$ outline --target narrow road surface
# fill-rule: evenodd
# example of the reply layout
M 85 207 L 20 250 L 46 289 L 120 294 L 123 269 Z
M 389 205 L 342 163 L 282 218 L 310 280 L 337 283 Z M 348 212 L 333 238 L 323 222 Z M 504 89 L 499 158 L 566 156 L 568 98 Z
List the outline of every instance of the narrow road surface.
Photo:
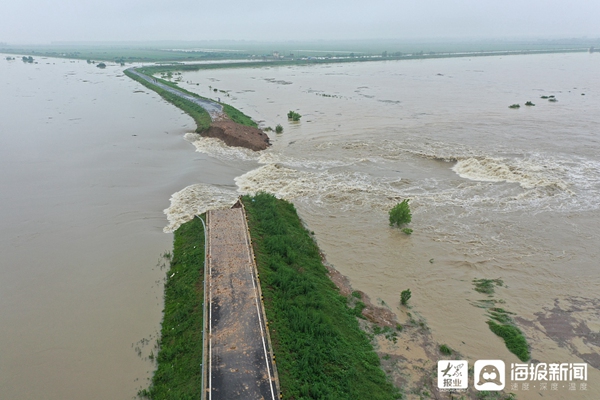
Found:
M 213 121 L 218 119 L 222 115 L 223 111 L 223 107 L 219 104 L 210 100 L 196 97 L 192 96 L 174 88 L 164 84 L 160 82 L 152 77 L 146 75 L 136 71 L 135 67 L 133 67 L 128 69 L 128 71 L 145 80 L 148 82 L 182 98 L 190 101 L 204 108 L 208 112 L 211 117 Z
M 208 211 L 208 275 L 206 299 L 209 311 L 208 340 L 207 396 L 207 400 L 251 400 L 255 399 L 274 400 L 279 399 L 265 323 L 256 270 L 250 246 L 250 241 L 243 208 Z

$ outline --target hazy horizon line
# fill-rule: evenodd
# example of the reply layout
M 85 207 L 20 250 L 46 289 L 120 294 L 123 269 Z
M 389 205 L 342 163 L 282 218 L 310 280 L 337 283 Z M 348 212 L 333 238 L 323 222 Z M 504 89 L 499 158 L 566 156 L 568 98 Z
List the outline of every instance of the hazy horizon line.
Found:
M 293 39 L 271 40 L 249 39 L 171 39 L 149 40 L 65 40 L 45 42 L 10 42 L 0 40 L 0 45 L 7 46 L 26 46 L 93 45 L 138 45 L 161 44 L 169 44 L 218 43 L 247 43 L 251 44 L 290 43 L 363 43 L 367 42 L 382 43 L 403 43 L 441 42 L 448 43 L 477 42 L 507 42 L 534 41 L 542 42 L 546 41 L 550 42 L 571 41 L 600 41 L 600 37 L 576 36 L 565 35 L 563 36 L 551 36 L 529 35 L 531 36 L 493 37 L 433 37 L 411 38 L 371 38 L 349 39 Z

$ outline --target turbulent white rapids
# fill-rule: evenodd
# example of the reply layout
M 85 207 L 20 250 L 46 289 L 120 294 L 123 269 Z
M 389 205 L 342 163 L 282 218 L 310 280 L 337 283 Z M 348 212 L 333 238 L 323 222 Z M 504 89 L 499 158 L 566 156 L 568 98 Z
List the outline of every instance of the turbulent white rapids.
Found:
M 600 128 L 600 55 L 570 54 L 374 63 L 184 73 L 190 89 L 210 97 L 209 86 L 216 82 L 231 94 L 231 103 L 257 119 L 263 127 L 284 125 L 283 135 L 271 134 L 274 146 L 261 154 L 229 148 L 216 141 L 187 135 L 198 151 L 218 163 L 236 166 L 240 172 L 230 185 L 197 185 L 174 195 L 168 213 L 170 231 L 194 213 L 233 202 L 237 195 L 265 191 L 293 202 L 329 260 L 357 288 L 390 306 L 402 322 L 407 317 L 398 305 L 398 292 L 410 286 L 413 296 L 411 312 L 425 318 L 436 342 L 447 344 L 470 359 L 511 359 L 512 355 L 486 325 L 485 311 L 473 305 L 480 295 L 473 290 L 472 279 L 501 278 L 506 286 L 497 289 L 497 300 L 517 316 L 538 360 L 572 359 L 594 360 L 584 355 L 600 352 L 588 339 L 574 331 L 559 339 L 546 334 L 539 326 L 559 302 L 565 310 L 573 307 L 572 317 L 595 333 L 600 325 L 598 317 L 580 310 L 576 304 L 598 304 L 597 260 L 600 255 L 600 142 L 596 139 Z M 411 200 L 413 234 L 408 236 L 388 227 L 387 210 L 405 197 Z M 424 354 L 411 356 L 404 350 L 410 343 L 393 350 L 416 366 Z M 300 123 L 287 122 L 286 114 L 291 108 L 303 115 Z M 512 110 L 507 105 L 533 100 L 536 106 Z M 522 399 L 539 398 L 537 391 L 518 394 Z M 554 95 L 560 100 L 554 104 L 539 98 L 543 95 Z M 600 379 L 597 369 L 589 372 Z

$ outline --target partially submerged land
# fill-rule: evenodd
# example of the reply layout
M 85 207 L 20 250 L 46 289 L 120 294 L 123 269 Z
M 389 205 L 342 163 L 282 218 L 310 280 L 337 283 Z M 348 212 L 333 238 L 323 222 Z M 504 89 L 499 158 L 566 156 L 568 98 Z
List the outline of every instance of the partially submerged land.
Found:
M 434 342 L 424 321 L 408 312 L 409 322 L 403 325 L 398 323 L 395 315 L 387 305 L 375 306 L 364 293 L 352 290 L 346 279 L 331 267 L 327 267 L 323 256 L 299 219 L 293 205 L 266 194 L 242 197 L 246 208 L 265 304 L 283 398 L 392 399 L 402 397 L 400 389 L 407 390 L 410 383 L 411 393 L 425 396 L 437 390 L 433 375 L 435 371 L 427 362 L 422 366 L 404 365 L 401 357 L 384 349 L 389 343 L 406 342 L 399 336 L 421 337 L 417 341 L 430 359 L 461 358 L 460 354 L 445 345 L 439 345 Z M 207 136 L 218 137 L 231 146 L 240 146 L 261 150 L 240 142 L 231 131 L 240 126 L 257 130 L 256 139 L 263 134 L 249 117 L 229 105 L 215 102 L 178 87 L 176 83 L 156 78 L 157 74 L 180 69 L 194 69 L 243 66 L 236 64 L 187 65 L 146 67 L 124 71 L 127 75 L 143 84 L 192 116 L 197 124 L 197 132 Z M 176 365 L 185 365 L 192 354 L 199 363 L 203 355 L 189 349 L 187 345 L 175 340 L 169 332 L 164 332 L 168 339 L 162 340 L 158 360 L 159 366 L 150 388 L 138 393 L 151 399 L 186 398 L 200 391 L 202 376 L 199 368 L 187 368 L 183 376 L 177 377 Z M 505 340 L 508 349 L 524 361 L 529 360 L 529 348 L 522 333 L 516 326 L 508 311 L 486 302 L 476 306 L 488 309 L 490 329 Z M 195 295 L 202 297 L 202 271 L 196 270 L 186 282 L 194 287 Z M 199 105 L 205 102 L 222 105 L 222 118 L 216 118 Z M 182 225 L 176 233 L 176 241 L 181 240 L 180 231 L 189 232 L 200 222 L 195 220 Z M 416 380 L 406 378 L 406 368 L 423 368 Z M 202 309 L 187 308 L 192 320 L 201 321 Z M 203 242 L 197 233 L 185 239 L 196 245 Z M 198 327 L 188 326 L 200 346 Z M 165 305 L 165 321 L 172 316 L 173 308 Z M 513 398 L 499 392 L 495 398 Z M 175 248 L 174 262 L 177 269 L 178 252 Z M 182 300 L 172 300 L 176 310 Z M 171 280 L 179 271 L 169 271 Z M 197 264 L 202 262 L 198 252 Z
M 153 375 L 151 386 L 138 392 L 139 397 L 153 399 L 196 399 L 201 391 L 202 383 L 202 369 L 203 299 L 204 293 L 202 284 L 204 272 L 203 268 L 205 255 L 203 226 L 199 218 L 195 218 L 182 226 L 174 233 L 173 252 L 166 278 L 164 300 L 164 307 L 158 354 L 151 357 L 156 360 L 157 367 Z
M 176 84 L 154 77 L 146 71 L 131 68 L 124 71 L 127 76 L 156 92 L 167 101 L 184 111 L 193 118 L 197 125 L 196 132 L 204 136 L 217 138 L 223 140 L 227 145 L 247 148 L 256 151 L 265 150 L 270 144 L 268 136 L 258 128 L 256 123 L 249 117 L 230 105 L 216 102 L 180 88 Z
M 447 346 L 435 344 L 424 320 L 407 312 L 410 322 L 398 324 L 394 314 L 384 305 L 375 307 L 364 293 L 352 289 L 347 280 L 327 263 L 310 233 L 304 226 L 292 204 L 265 193 L 242 197 L 248 220 L 272 346 L 278 372 L 282 399 L 401 399 L 405 393 L 427 397 L 436 391 L 435 365 L 427 362 L 423 365 L 406 365 L 402 357 L 386 352 L 385 347 L 398 342 L 413 346 L 420 342 L 426 354 L 437 359 L 462 359 L 461 355 Z M 138 392 L 141 398 L 176 400 L 198 398 L 202 387 L 202 368 L 203 290 L 205 253 L 203 223 L 197 217 L 179 227 L 174 233 L 174 248 L 170 269 L 166 275 L 164 316 L 157 356 L 152 355 L 158 365 L 149 387 Z M 486 300 L 484 306 L 489 307 L 490 317 L 505 326 L 514 326 L 504 310 L 489 306 L 497 301 Z M 498 280 L 476 280 L 475 291 L 491 295 L 495 286 L 503 284 Z M 467 396 L 488 399 L 514 399 L 511 394 L 470 391 Z M 417 381 L 407 386 L 406 375 L 414 369 L 421 370 Z M 529 357 L 524 339 L 520 334 L 527 355 L 516 354 L 524 361 Z
M 292 204 L 263 193 L 255 196 L 243 196 L 242 200 L 245 206 L 264 299 L 264 304 L 278 370 L 282 399 L 400 399 L 402 395 L 386 376 L 368 336 L 360 327 L 357 316 L 365 308 L 355 302 L 356 296 L 342 294 L 330 278 L 318 248 L 308 231 L 304 228 Z M 196 218 L 180 226 L 175 233 L 173 256 L 165 287 L 165 308 L 156 370 L 149 388 L 138 392 L 141 398 L 176 400 L 198 398 L 202 385 L 202 307 L 203 291 L 204 233 L 201 221 Z
M 20 45 L 0 44 L 0 53 L 31 55 L 38 57 L 52 57 L 122 63 L 145 62 L 165 62 L 163 63 L 221 60 L 305 61 L 344 59 L 352 61 L 375 59 L 446 57 L 488 55 L 532 54 L 544 52 L 586 51 L 600 47 L 600 40 L 592 38 L 540 40 L 533 39 L 507 40 L 360 40 L 262 42 L 244 41 L 176 41 L 91 43 L 77 42 L 40 45 Z

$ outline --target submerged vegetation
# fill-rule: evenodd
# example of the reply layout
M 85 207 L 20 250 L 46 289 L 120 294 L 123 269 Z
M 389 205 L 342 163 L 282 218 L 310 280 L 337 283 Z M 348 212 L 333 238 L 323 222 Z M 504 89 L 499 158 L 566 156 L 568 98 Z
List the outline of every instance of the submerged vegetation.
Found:
M 513 104 L 508 107 L 512 109 L 516 109 L 520 108 L 520 105 L 519 104 Z
M 450 356 L 453 352 L 451 348 L 444 344 L 442 344 L 441 346 L 440 344 L 439 350 L 442 354 Z
M 150 387 L 137 393 L 141 397 L 150 399 L 171 400 L 195 399 L 199 397 L 202 380 L 202 365 L 203 279 L 204 247 L 204 233 L 202 222 L 196 218 L 179 227 L 174 235 L 174 251 L 165 286 L 164 311 L 160 341 L 160 348 L 157 358 L 157 369 L 154 374 Z
M 406 306 L 412 295 L 410 289 L 407 289 L 401 292 L 401 304 Z
M 287 114 L 287 118 L 290 120 L 295 121 L 295 122 L 300 120 L 301 116 L 300 114 L 294 111 L 289 111 Z
M 502 308 L 494 306 L 497 303 L 504 303 L 503 300 L 488 299 L 477 302 L 477 306 L 487 309 L 489 318 L 487 324 L 492 332 L 503 339 L 508 350 L 517 356 L 520 360 L 524 362 L 530 359 L 529 347 L 525 337 L 522 332 L 516 325 L 510 315 L 514 314 Z M 487 294 L 492 297 L 496 288 L 505 285 L 501 279 L 474 279 L 473 283 L 477 292 Z
M 408 198 L 399 203 L 389 211 L 389 220 L 390 226 L 394 226 L 399 227 L 402 225 L 410 223 L 412 219 L 412 216 L 408 202 Z
M 380 366 L 379 360 L 367 336 L 360 328 L 356 316 L 358 304 L 353 311 L 328 276 L 327 269 L 322 265 L 319 249 L 300 221 L 292 204 L 268 194 L 260 193 L 253 197 L 245 196 L 241 199 L 245 205 L 260 277 L 266 313 L 269 321 L 269 328 L 275 354 L 283 399 L 397 399 L 401 397 L 397 389 L 389 382 Z
M 504 282 L 500 279 L 473 279 L 473 283 L 475 287 L 475 291 L 486 294 L 491 295 L 495 293 L 495 287 L 503 286 Z
M 277 133 L 281 133 L 283 132 L 283 128 L 281 124 L 278 124 L 275 129 L 276 134 Z
M 490 308 L 489 312 L 491 319 L 487 321 L 488 324 L 493 333 L 499 336 L 503 339 L 508 350 L 517 356 L 523 362 L 528 361 L 530 358 L 529 348 L 525 337 L 520 329 L 516 327 L 512 319 L 509 315 L 510 313 L 501 308 Z

